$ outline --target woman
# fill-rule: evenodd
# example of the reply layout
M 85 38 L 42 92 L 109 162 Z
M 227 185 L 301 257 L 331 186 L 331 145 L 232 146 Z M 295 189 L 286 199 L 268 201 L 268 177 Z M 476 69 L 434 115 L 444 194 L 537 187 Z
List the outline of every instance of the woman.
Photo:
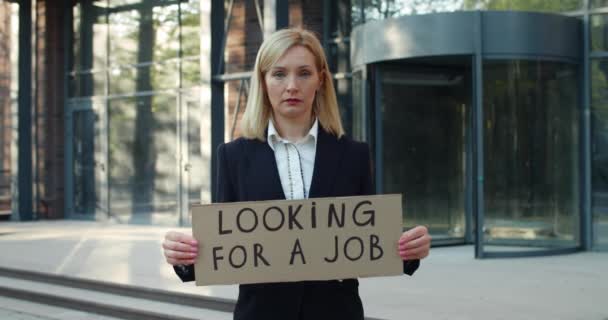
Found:
M 318 40 L 311 32 L 300 29 L 287 29 L 276 32 L 263 42 L 257 56 L 251 82 L 251 92 L 241 124 L 243 137 L 218 147 L 218 180 L 216 202 L 250 201 L 367 195 L 373 194 L 370 153 L 367 144 L 353 141 L 344 136 L 332 80 L 323 50 Z M 240 285 L 238 299 L 234 313 L 234 319 L 328 319 L 363 320 L 363 310 L 356 279 L 255 284 Z M 198 243 L 192 236 L 169 231 L 163 244 L 166 259 L 183 281 L 194 281 L 193 264 L 196 258 Z M 411 275 L 418 268 L 420 260 L 429 254 L 430 238 L 425 227 L 417 227 L 402 234 L 397 247 L 404 262 L 404 273 Z

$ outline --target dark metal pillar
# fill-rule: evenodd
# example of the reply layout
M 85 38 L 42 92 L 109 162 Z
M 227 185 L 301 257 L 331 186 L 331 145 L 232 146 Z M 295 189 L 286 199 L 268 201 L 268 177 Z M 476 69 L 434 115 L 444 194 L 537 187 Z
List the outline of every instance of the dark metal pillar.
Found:
M 224 64 L 219 62 L 223 60 L 223 47 L 225 31 L 225 19 L 224 0 L 212 0 L 211 5 L 211 72 L 211 122 L 212 126 L 211 133 L 211 148 L 213 156 L 211 160 L 212 184 L 212 198 L 214 202 L 216 201 L 217 171 L 217 158 L 215 157 L 217 148 L 220 144 L 224 142 L 224 82 L 213 77 L 224 73 Z
M 590 27 L 589 0 L 584 0 L 585 13 L 583 17 L 583 39 L 582 88 L 582 130 L 580 131 L 582 135 L 581 139 L 582 143 L 582 163 L 581 170 L 582 174 L 581 207 L 580 231 L 581 239 L 581 248 L 584 250 L 590 250 L 592 246 L 592 232 L 593 228 L 592 213 L 592 203 L 591 196 L 592 192 L 591 171 L 591 130 L 590 107 L 591 103 L 590 98 L 591 92 L 590 57 Z
M 276 23 L 275 25 L 277 30 L 289 27 L 289 1 L 287 0 L 276 0 L 275 7 Z
M 484 238 L 483 228 L 484 226 L 484 169 L 483 126 L 483 54 L 482 50 L 483 46 L 482 25 L 482 14 L 479 10 L 475 16 L 475 50 L 473 58 L 474 86 L 473 123 L 474 132 L 473 137 L 473 210 L 475 219 L 475 258 L 484 258 L 483 246 Z
M 31 0 L 23 0 L 19 2 L 19 47 L 18 68 L 19 72 L 18 105 L 18 194 L 19 220 L 34 220 L 32 204 L 32 189 L 33 185 L 32 174 L 32 81 L 32 43 L 31 39 L 32 29 L 32 13 Z

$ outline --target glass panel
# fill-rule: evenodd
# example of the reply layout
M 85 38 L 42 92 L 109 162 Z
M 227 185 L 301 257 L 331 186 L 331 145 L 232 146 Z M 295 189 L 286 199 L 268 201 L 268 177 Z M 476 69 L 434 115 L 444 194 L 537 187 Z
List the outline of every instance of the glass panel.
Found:
M 362 10 L 362 6 L 361 6 L 359 1 L 353 1 L 351 7 L 351 22 L 353 27 L 363 23 Z
M 182 87 L 184 88 L 195 87 L 201 85 L 202 80 L 201 76 L 200 57 L 191 57 L 193 58 L 182 59 Z
M 608 28 L 607 24 L 608 20 L 608 15 L 592 15 L 590 20 L 590 28 L 591 40 L 590 44 L 593 51 L 604 51 L 608 50 Z
M 179 24 L 180 20 L 179 13 L 179 4 L 165 5 L 153 7 L 151 15 L 147 14 L 142 14 L 142 21 L 140 22 L 140 51 L 153 50 L 153 56 L 151 61 L 161 61 L 178 58 L 180 45 L 179 41 L 180 37 L 179 33 L 180 31 Z M 146 37 L 144 31 L 152 33 Z M 141 41 L 147 41 L 151 40 L 147 45 Z M 142 13 L 149 9 L 142 8 Z M 198 34 L 190 35 L 198 38 Z M 144 62 L 142 58 L 140 62 Z
M 582 9 L 584 0 L 419 0 L 415 1 L 407 0 L 384 0 L 380 1 L 370 0 L 363 0 L 363 10 L 365 17 L 365 21 L 374 20 L 379 20 L 406 15 L 419 14 L 424 14 L 438 12 L 449 12 L 467 10 L 513 10 L 547 12 L 564 12 Z M 354 26 L 361 23 L 361 6 L 358 1 L 353 1 L 352 20 Z
M 177 220 L 177 187 L 178 183 L 177 158 L 177 118 L 176 97 L 172 95 L 145 96 L 111 99 L 109 105 L 110 199 L 112 213 L 126 216 L 131 223 L 175 224 Z
M 427 226 L 435 239 L 454 238 L 463 238 L 465 230 L 466 137 L 470 86 L 469 68 L 460 68 L 456 67 L 425 69 L 412 67 L 399 70 L 391 66 L 391 71 L 381 72 L 381 101 L 383 125 L 382 131 L 383 147 L 382 161 L 383 167 L 383 193 L 403 193 L 404 227 L 422 224 Z
M 138 91 L 136 88 L 138 81 L 137 77 L 140 77 L 139 83 L 141 88 L 146 90 L 143 91 L 151 91 L 152 86 L 150 77 L 149 66 L 139 68 L 139 74 L 137 68 L 131 67 L 130 66 L 120 67 L 116 66 L 111 68 L 109 71 L 108 88 L 110 95 L 133 93 Z
M 571 247 L 577 246 L 579 242 L 579 138 L 577 70 L 575 66 L 562 63 L 535 61 L 486 61 L 484 65 L 484 126 L 485 206 L 484 245 L 498 245 L 489 250 L 510 250 L 515 246 L 521 246 L 542 248 Z
M 353 73 L 352 79 L 353 83 L 352 97 L 353 105 L 353 115 L 352 136 L 355 140 L 364 141 L 369 141 L 367 138 L 367 124 L 366 120 L 367 118 L 364 97 L 364 92 L 362 76 L 362 72 L 358 71 Z
M 607 7 L 608 5 L 608 0 L 591 0 L 590 3 L 592 9 Z
M 192 128 L 183 135 L 194 141 L 192 153 L 200 155 L 192 157 L 197 171 L 194 187 L 199 189 L 197 198 L 200 202 L 205 196 L 205 183 L 199 173 L 202 167 L 200 136 L 194 136 L 192 130 L 200 133 L 200 88 L 201 81 L 200 58 L 200 5 L 199 0 L 169 1 L 116 0 L 104 1 L 79 0 L 74 8 L 73 41 L 74 61 L 69 75 L 70 96 L 113 96 L 108 104 L 109 145 L 104 144 L 110 159 L 108 167 L 109 173 L 110 194 L 113 212 L 133 222 L 176 224 L 177 220 L 177 207 L 179 176 L 177 157 L 178 143 L 187 143 L 178 139 L 177 96 L 163 93 L 182 86 L 195 88 L 196 94 L 191 93 L 187 108 L 192 110 L 192 118 L 187 122 Z M 82 154 L 84 161 L 93 156 Z M 180 50 L 185 59 L 180 63 Z
M 110 77 L 110 94 L 124 94 L 136 92 L 161 90 L 178 87 L 179 70 L 177 61 L 179 50 L 179 4 L 152 6 L 145 2 L 140 4 L 129 7 L 136 10 L 114 12 L 109 17 L 112 36 L 110 42 L 111 51 L 110 60 L 112 67 L 109 73 Z
M 106 94 L 105 86 L 106 74 L 105 70 L 101 71 L 93 72 L 80 72 L 69 74 L 70 96 L 73 97 L 102 96 Z
M 192 90 L 185 92 L 182 97 L 186 114 L 186 127 L 188 148 L 186 178 L 188 181 L 188 195 L 190 204 L 199 203 L 211 203 L 211 143 L 210 139 L 211 127 L 211 117 L 209 104 L 201 105 L 201 88 L 196 88 Z
M 109 15 L 110 33 L 112 35 L 109 40 L 109 61 L 112 66 L 118 66 L 132 64 L 139 62 L 149 61 L 152 59 L 138 59 L 138 49 L 139 45 L 147 47 L 147 52 L 142 51 L 142 55 L 146 54 L 151 57 L 150 42 L 143 43 L 139 30 L 139 22 L 141 18 L 140 12 L 136 10 L 116 12 Z
M 111 37 L 110 38 L 110 63 L 114 66 L 122 66 L 156 61 L 157 62 L 177 58 L 179 51 L 179 6 L 175 4 L 171 5 L 153 6 L 145 2 L 135 6 L 135 10 L 112 12 L 109 16 Z
M 200 31 L 200 4 L 198 0 L 190 0 L 181 4 L 181 12 L 182 34 L 182 56 L 187 57 L 196 56 L 200 55 L 201 36 Z
M 162 90 L 177 88 L 179 83 L 178 80 L 179 75 L 178 62 L 176 59 L 168 62 L 155 64 L 149 64 L 135 68 L 131 67 L 115 67 L 110 70 L 109 89 L 110 95 L 119 94 L 127 94 L 137 92 L 142 92 Z
M 240 120 L 244 112 L 247 103 L 249 86 L 249 80 L 240 79 L 236 80 L 227 81 L 224 83 L 225 97 L 225 117 L 226 121 L 225 128 L 225 141 L 230 141 L 241 136 L 240 125 Z
M 107 34 L 108 28 L 105 13 L 105 1 L 97 1 L 83 0 L 75 5 L 73 11 L 73 29 L 74 31 L 72 35 L 74 60 L 70 70 L 79 71 L 87 71 L 92 69 L 98 71 L 103 71 L 106 67 Z
M 592 184 L 593 210 L 593 244 L 594 248 L 608 249 L 608 59 L 593 60 L 591 64 L 592 108 Z
M 234 73 L 238 72 L 251 71 L 254 65 L 257 52 L 263 40 L 263 33 L 258 22 L 255 4 L 256 1 L 250 1 L 240 0 L 235 2 L 232 12 L 232 18 L 229 26 L 224 55 L 225 69 L 225 73 Z M 217 63 L 213 60 L 212 63 Z M 263 3 L 263 1 L 258 2 Z
M 98 206 L 103 207 L 101 196 L 102 192 L 100 182 L 106 179 L 100 176 L 106 170 L 102 167 L 104 162 L 96 159 L 96 155 L 101 155 L 101 132 L 102 126 L 99 115 L 89 108 L 88 110 L 77 111 L 73 112 L 72 124 L 73 132 L 72 141 L 73 159 L 72 166 L 73 170 L 74 210 L 73 214 L 94 216 Z

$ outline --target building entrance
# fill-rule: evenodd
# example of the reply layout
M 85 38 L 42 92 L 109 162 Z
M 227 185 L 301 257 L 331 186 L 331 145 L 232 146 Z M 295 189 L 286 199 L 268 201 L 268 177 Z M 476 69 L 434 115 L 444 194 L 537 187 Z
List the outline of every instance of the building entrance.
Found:
M 382 121 L 379 134 L 383 141 L 376 158 L 382 168 L 378 183 L 384 193 L 403 193 L 404 225 L 422 224 L 428 227 L 435 241 L 452 242 L 464 242 L 469 233 L 470 210 L 466 196 L 468 170 L 470 127 L 471 86 L 470 57 L 453 57 L 438 59 L 387 63 L 379 66 L 378 107 Z

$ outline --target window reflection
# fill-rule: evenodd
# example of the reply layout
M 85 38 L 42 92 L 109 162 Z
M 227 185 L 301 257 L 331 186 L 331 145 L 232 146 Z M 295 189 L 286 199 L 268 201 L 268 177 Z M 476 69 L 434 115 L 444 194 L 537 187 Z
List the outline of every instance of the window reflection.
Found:
M 76 97 L 100 95 L 105 94 L 105 81 L 106 77 L 105 72 L 107 65 L 106 61 L 107 29 L 106 17 L 102 14 L 103 4 L 95 3 L 91 1 L 83 1 L 76 4 L 73 11 L 73 27 L 75 31 L 72 36 L 73 46 L 73 61 L 70 67 L 72 71 L 69 75 L 70 80 L 69 89 L 70 96 Z
M 147 45 L 151 48 L 143 47 L 140 40 L 140 50 L 149 50 L 153 53 L 151 61 L 161 61 L 178 58 L 180 45 L 179 40 L 179 23 L 180 19 L 179 14 L 179 6 L 176 4 L 172 5 L 159 7 L 153 7 L 152 14 L 146 17 L 150 21 L 140 21 L 140 37 L 144 29 L 143 25 L 149 24 L 151 35 L 147 37 L 153 41 Z
M 592 178 L 593 228 L 593 239 L 594 247 L 599 248 L 608 248 L 608 60 L 603 59 L 592 61 L 591 66 L 592 104 Z
M 201 84 L 201 69 L 199 68 L 200 64 L 200 57 L 191 57 L 193 58 L 183 59 L 182 62 L 182 87 L 186 88 L 193 87 L 197 86 Z
M 600 8 L 608 6 L 608 0 L 591 0 L 590 2 L 591 8 L 595 9 L 596 8 Z
M 177 88 L 179 84 L 179 66 L 177 60 L 173 60 L 162 63 L 157 63 L 153 64 L 147 63 L 143 66 L 135 67 L 125 66 L 127 67 L 115 67 L 109 70 L 109 91 L 111 95 L 118 94 L 126 94 L 136 92 L 156 91 Z M 196 66 L 189 65 L 195 68 Z
M 235 0 L 232 12 L 232 17 L 241 17 L 238 19 L 230 19 L 230 23 L 226 40 L 225 55 L 223 58 L 225 63 L 225 73 L 231 73 L 246 72 L 252 70 L 254 65 L 257 52 L 263 40 L 263 34 L 262 29 L 256 26 L 250 28 L 247 21 L 257 21 L 256 1 L 244 0 Z
M 201 23 L 200 16 L 200 5 L 198 0 L 190 0 L 181 4 L 181 17 L 182 41 L 181 45 L 182 49 L 182 57 L 188 57 L 201 55 L 200 54 L 201 36 L 199 27 Z
M 190 203 L 211 203 L 211 177 L 212 173 L 210 169 L 211 151 L 211 136 L 203 133 L 211 132 L 210 109 L 208 104 L 202 105 L 201 98 L 198 89 L 184 92 L 181 100 L 184 106 L 187 138 L 188 144 L 188 153 L 186 173 L 189 187 L 188 192 Z
M 92 111 L 85 112 L 81 111 L 74 114 L 73 123 L 73 129 L 75 133 L 73 141 L 73 151 L 74 191 L 74 210 L 78 213 L 87 215 L 94 214 L 96 199 L 95 195 L 94 160 L 94 151 L 95 141 L 92 128 L 95 128 L 95 116 Z
M 608 20 L 608 16 L 604 15 L 592 15 L 590 21 L 590 30 L 591 40 L 590 44 L 591 46 L 591 50 L 598 51 L 608 50 L 608 29 L 607 24 Z
M 524 0 L 421 0 L 414 1 L 406 0 L 384 0 L 380 1 L 364 0 L 362 7 L 359 1 L 353 2 L 352 17 L 353 26 L 362 23 L 362 17 L 365 21 L 376 20 L 381 20 L 393 17 L 408 15 L 423 14 L 441 12 L 448 12 L 470 10 L 511 10 L 526 11 L 549 12 L 564 12 L 582 9 L 583 0 L 540 0 L 536 1 Z M 593 0 L 599 2 L 604 0 Z
M 188 181 L 190 190 L 184 190 L 194 202 L 208 200 L 210 188 L 204 177 L 209 168 L 209 153 L 201 144 L 200 131 L 210 132 L 208 119 L 201 119 L 201 89 L 200 48 L 200 4 L 199 0 L 174 1 L 112 0 L 108 1 L 79 0 L 74 3 L 71 41 L 72 55 L 68 73 L 70 97 L 87 97 L 68 100 L 69 106 L 85 110 L 72 112 L 74 130 L 83 134 L 75 137 L 72 148 L 75 152 L 73 171 L 74 177 L 74 203 L 78 210 L 91 213 L 96 202 L 110 203 L 109 212 L 135 223 L 176 223 L 180 173 L 177 160 L 181 150 L 186 150 L 191 163 L 188 170 L 196 175 L 188 175 L 183 181 Z M 92 169 L 91 163 L 95 163 L 91 149 L 100 147 L 99 141 L 107 141 L 107 168 L 105 176 Z M 104 110 L 101 122 L 86 105 L 79 105 L 80 101 L 100 100 L 99 110 Z M 100 127 L 107 128 L 102 137 L 91 137 L 91 122 Z M 177 132 L 185 132 L 182 137 L 177 137 Z M 189 114 L 188 118 L 177 118 Z
M 129 10 L 110 14 L 108 18 L 110 24 L 109 29 L 110 34 L 109 41 L 109 50 L 108 54 L 109 60 L 111 66 L 118 66 L 132 64 L 146 61 L 144 56 L 138 59 L 138 46 L 147 47 L 148 52 L 141 51 L 142 55 L 147 56 L 151 59 L 151 48 L 148 43 L 142 43 L 139 41 L 146 40 L 151 41 L 151 39 L 144 39 L 144 37 L 140 37 L 139 26 L 139 21 L 142 20 L 141 12 L 137 10 Z M 150 37 L 150 34 L 142 31 L 142 36 Z
M 101 71 L 106 68 L 107 42 L 107 27 L 106 17 L 103 13 L 103 3 L 84 0 L 78 3 L 74 6 L 73 13 L 73 32 L 72 37 L 73 47 L 73 61 L 72 70 L 79 71 L 87 71 L 92 70 Z
M 177 190 L 176 186 L 178 182 L 176 162 L 177 146 L 176 100 L 176 96 L 160 94 L 126 98 L 118 98 L 110 100 L 109 109 L 109 135 L 110 187 L 111 211 L 120 214 L 133 214 L 132 219 L 139 223 L 147 217 L 135 217 L 138 215 L 163 212 L 175 213 L 177 205 Z
M 470 82 L 469 69 L 453 67 L 424 69 L 402 67 L 400 71 L 383 71 L 381 75 L 382 87 L 382 129 L 383 149 L 382 157 L 383 171 L 383 193 L 403 193 L 404 226 L 423 224 L 428 226 L 435 239 L 448 238 L 463 238 L 465 231 L 465 193 L 466 141 Z
M 106 77 L 105 70 L 100 71 L 96 71 L 74 72 L 68 75 L 69 81 L 69 89 L 72 97 L 77 97 L 96 96 L 101 95 L 105 95 L 106 91 L 105 92 L 106 82 L 105 84 Z
M 486 244 L 520 244 L 544 246 L 572 246 L 578 244 L 579 222 L 579 174 L 577 86 L 578 80 L 575 66 L 559 63 L 532 61 L 484 62 L 484 173 L 485 223 L 484 228 Z
M 180 70 L 179 66 L 180 52 L 188 61 L 186 71 L 183 67 L 181 72 L 188 73 L 189 85 L 198 84 L 198 79 L 192 75 L 200 73 L 200 41 L 199 37 L 200 19 L 200 5 L 198 1 L 192 0 L 183 3 L 128 1 L 93 2 L 88 0 L 82 0 L 75 5 L 72 41 L 73 55 L 73 62 L 68 75 L 70 79 L 70 97 L 102 96 L 106 94 L 106 81 L 109 85 L 107 91 L 110 95 L 171 89 L 179 87 Z
M 357 72 L 353 73 L 352 81 L 353 81 L 352 99 L 353 103 L 353 112 L 352 135 L 354 139 L 361 141 L 369 141 L 367 134 L 367 116 L 365 108 L 364 97 L 364 90 L 362 76 L 362 71 Z

